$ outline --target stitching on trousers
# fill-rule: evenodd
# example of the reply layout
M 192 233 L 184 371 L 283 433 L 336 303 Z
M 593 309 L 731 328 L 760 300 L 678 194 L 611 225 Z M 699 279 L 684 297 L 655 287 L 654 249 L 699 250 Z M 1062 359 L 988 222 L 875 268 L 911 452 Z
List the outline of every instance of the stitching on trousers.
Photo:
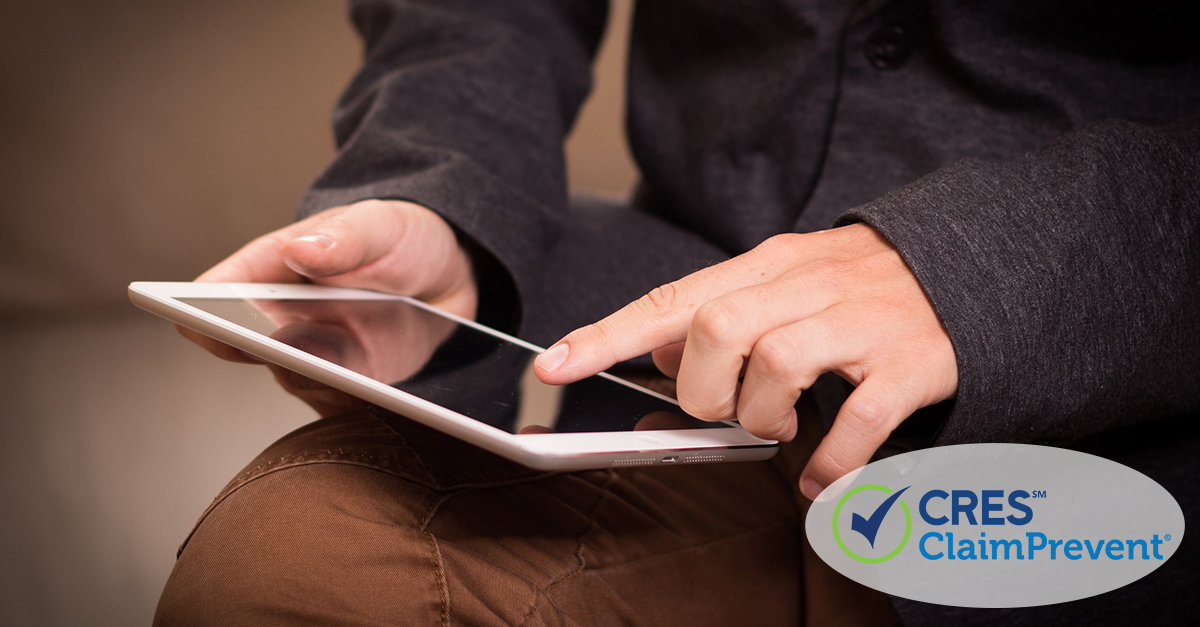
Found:
M 422 521 L 419 528 L 423 532 L 427 532 L 428 526 L 439 511 L 443 504 L 453 497 L 462 492 L 461 490 L 459 491 L 454 491 L 443 494 L 430 508 L 428 512 Z
M 497 486 L 523 482 L 532 479 L 538 479 L 563 474 L 565 471 L 536 471 L 531 474 L 525 474 L 498 481 L 480 481 L 476 480 L 468 483 L 456 483 L 450 486 L 446 486 L 426 463 L 420 453 L 410 445 L 407 437 L 400 431 L 384 416 L 379 413 L 384 410 L 372 405 L 368 407 L 367 411 L 390 431 L 401 439 L 401 443 L 407 451 L 411 453 L 414 459 L 424 472 L 433 489 L 438 490 Z
M 429 481 L 439 490 L 443 489 L 441 483 L 426 464 L 421 456 L 414 448 L 409 445 L 407 438 L 379 413 L 379 409 L 373 405 L 369 405 L 367 409 L 369 413 L 385 426 L 393 433 L 400 438 L 403 445 L 413 456 L 424 472 Z
M 585 570 L 586 564 L 583 558 L 583 549 L 585 537 L 596 527 L 595 517 L 605 497 L 609 493 L 611 484 L 617 476 L 613 469 L 608 469 L 600 493 L 590 509 L 588 516 L 588 523 L 577 539 L 575 554 L 577 564 L 576 568 L 564 576 L 549 583 L 541 593 L 549 603 L 561 611 L 550 597 L 549 591 L 558 584 L 568 581 Z M 537 601 L 538 593 L 535 591 L 535 597 L 528 612 L 522 618 L 516 627 L 524 627 L 533 616 L 537 608 Z
M 407 476 L 393 467 L 389 468 L 364 460 L 378 460 L 386 463 L 384 458 L 363 454 L 344 454 L 345 457 L 356 457 L 360 460 L 340 459 L 331 451 L 327 450 L 319 454 L 307 453 L 282 457 L 256 466 L 252 472 L 242 473 L 217 495 L 201 515 L 178 548 L 176 553 L 177 557 L 183 552 L 199 528 L 214 510 L 228 498 L 245 486 L 272 473 L 303 465 L 327 463 L 342 464 L 364 468 L 398 477 L 431 490 L 435 489 L 425 485 L 412 476 Z
M 449 606 L 450 605 L 448 583 L 438 541 L 434 535 L 426 532 L 425 534 L 429 540 L 431 546 L 435 569 L 437 577 L 441 607 L 441 624 L 445 626 L 449 627 L 450 623 Z
M 550 584 L 547 589 L 562 581 L 566 581 L 584 570 L 586 566 L 583 556 L 584 539 L 596 526 L 596 516 L 603 501 L 609 493 L 611 484 L 618 477 L 613 469 L 607 469 L 605 480 L 601 487 L 601 491 L 592 507 L 590 508 L 588 516 L 588 525 L 578 537 L 576 547 L 576 554 L 577 568 L 561 579 Z
M 370 406 L 367 411 L 399 437 L 404 447 L 413 455 L 426 477 L 420 477 L 401 463 L 397 455 L 380 455 L 347 451 L 343 448 L 297 453 L 269 459 L 239 473 L 217 495 L 197 520 L 176 550 L 176 556 L 181 555 L 198 529 L 215 509 L 226 499 L 246 485 L 266 475 L 297 465 L 316 463 L 345 463 L 387 473 L 428 489 L 439 492 L 446 489 L 432 474 L 420 455 L 410 446 L 402 433 L 379 415 L 377 408 Z M 561 474 L 557 472 L 543 472 L 531 475 L 510 477 L 501 480 L 466 483 L 455 487 L 458 492 L 465 489 L 499 487 L 536 481 Z
M 227 491 L 231 492 L 241 485 L 248 482 L 260 474 L 266 474 L 267 469 L 303 461 L 328 461 L 340 459 L 353 459 L 365 462 L 374 462 L 382 470 L 407 474 L 397 462 L 394 456 L 383 456 L 364 453 L 347 452 L 343 449 L 336 450 L 325 449 L 320 451 L 310 451 L 271 459 L 243 472 L 232 481 Z

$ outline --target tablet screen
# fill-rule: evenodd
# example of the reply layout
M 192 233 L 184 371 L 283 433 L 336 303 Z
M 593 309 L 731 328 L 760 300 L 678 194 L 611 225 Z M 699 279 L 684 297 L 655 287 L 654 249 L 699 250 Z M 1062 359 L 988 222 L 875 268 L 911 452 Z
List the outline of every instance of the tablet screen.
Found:
M 184 303 L 466 416 L 512 433 L 586 432 L 677 429 L 730 428 L 726 423 L 701 421 L 686 415 L 675 405 L 605 378 L 593 377 L 560 387 L 543 384 L 531 373 L 534 351 L 398 300 L 304 300 L 179 298 Z

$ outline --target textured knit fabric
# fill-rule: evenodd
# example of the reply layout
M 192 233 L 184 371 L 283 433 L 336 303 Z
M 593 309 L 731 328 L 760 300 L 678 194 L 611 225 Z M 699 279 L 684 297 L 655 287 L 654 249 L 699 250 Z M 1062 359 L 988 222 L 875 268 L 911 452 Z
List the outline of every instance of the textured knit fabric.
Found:
M 1192 126 L 1149 128 L 1124 122 L 1093 125 L 1022 159 L 1007 163 L 959 162 L 879 200 L 851 211 L 844 219 L 862 219 L 878 227 L 895 243 L 929 294 L 954 341 L 962 381 L 953 413 L 938 442 L 1023 441 L 1080 437 L 1140 420 L 1195 412 L 1200 403 L 1200 133 Z

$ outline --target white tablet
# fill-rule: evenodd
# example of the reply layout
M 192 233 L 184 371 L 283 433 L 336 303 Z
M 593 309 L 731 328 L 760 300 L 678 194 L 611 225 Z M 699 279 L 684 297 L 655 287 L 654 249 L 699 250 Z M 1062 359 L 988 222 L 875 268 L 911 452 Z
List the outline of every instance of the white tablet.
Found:
M 370 291 L 297 284 L 264 284 L 136 282 L 129 286 L 129 296 L 137 306 L 250 354 L 528 466 L 548 470 L 570 470 L 624 466 L 760 460 L 774 456 L 779 444 L 753 436 L 733 422 L 705 422 L 684 414 L 674 400 L 605 373 L 565 386 L 544 385 L 531 374 L 533 357 L 544 349 L 412 299 Z

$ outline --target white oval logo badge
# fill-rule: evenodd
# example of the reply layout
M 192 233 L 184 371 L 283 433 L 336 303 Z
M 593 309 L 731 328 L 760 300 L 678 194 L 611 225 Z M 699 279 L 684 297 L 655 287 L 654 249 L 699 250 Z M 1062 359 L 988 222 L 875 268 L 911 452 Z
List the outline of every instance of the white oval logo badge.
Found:
M 1170 558 L 1184 537 L 1184 516 L 1177 502 L 1164 488 L 1143 474 L 1112 461 L 1067 449 L 1017 444 L 971 444 L 935 448 L 903 454 L 873 463 L 831 484 L 808 510 L 805 529 L 814 551 L 831 567 L 855 581 L 888 594 L 919 601 L 960 607 L 997 608 L 1045 605 L 1081 599 L 1113 590 L 1146 576 Z

